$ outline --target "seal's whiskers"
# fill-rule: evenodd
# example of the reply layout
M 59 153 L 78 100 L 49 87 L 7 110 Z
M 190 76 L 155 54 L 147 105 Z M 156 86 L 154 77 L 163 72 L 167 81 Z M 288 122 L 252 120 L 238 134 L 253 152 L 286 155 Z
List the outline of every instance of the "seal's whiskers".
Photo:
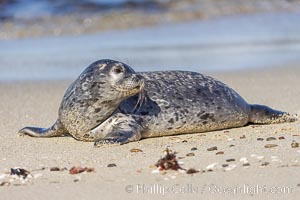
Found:
M 141 82 L 140 83 L 140 90 L 137 102 L 133 110 L 135 111 L 137 108 L 137 111 L 139 111 L 143 104 L 145 99 L 144 83 L 143 81 Z

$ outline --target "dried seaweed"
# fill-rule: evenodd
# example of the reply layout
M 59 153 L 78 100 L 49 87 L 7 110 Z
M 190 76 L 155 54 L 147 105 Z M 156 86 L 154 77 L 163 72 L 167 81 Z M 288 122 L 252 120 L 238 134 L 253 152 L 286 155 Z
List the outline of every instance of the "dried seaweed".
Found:
M 175 153 L 170 153 L 169 149 L 166 149 L 166 153 L 165 157 L 162 158 L 158 160 L 158 162 L 154 165 L 157 167 L 158 167 L 160 171 L 167 170 L 176 170 L 176 171 L 180 169 L 182 169 L 178 163 L 178 161 L 177 161 Z
M 21 168 L 11 168 L 11 172 L 10 175 L 16 175 L 24 179 L 26 179 L 29 174 L 31 173 L 25 169 Z
M 78 167 L 72 167 L 69 171 L 70 174 L 78 174 L 84 172 L 93 172 L 96 170 L 93 168 L 89 168 L 85 167 L 85 168 L 77 166 Z

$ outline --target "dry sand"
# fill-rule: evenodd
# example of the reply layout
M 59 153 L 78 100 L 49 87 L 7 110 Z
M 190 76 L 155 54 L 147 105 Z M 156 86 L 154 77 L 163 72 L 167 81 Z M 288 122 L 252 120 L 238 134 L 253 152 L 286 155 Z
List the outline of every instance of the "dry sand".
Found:
M 0 184 L 12 178 L 8 175 L 4 176 L 13 167 L 21 167 L 29 170 L 34 178 L 27 178 L 25 183 L 17 179 L 12 181 L 9 186 L 0 186 L 0 199 L 28 199 L 32 200 L 41 199 L 143 199 L 158 198 L 171 199 L 239 199 L 243 198 L 260 199 L 297 199 L 300 194 L 300 148 L 291 148 L 292 141 L 300 142 L 300 122 L 274 125 L 252 126 L 214 132 L 148 139 L 120 146 L 109 146 L 98 148 L 94 148 L 92 143 L 81 142 L 69 137 L 50 138 L 44 139 L 17 136 L 17 130 L 26 125 L 33 125 L 46 127 L 53 123 L 57 115 L 57 110 L 63 94 L 70 81 L 54 81 L 50 82 L 0 83 L 0 95 L 0 135 Z M 300 94 L 299 90 L 300 80 L 300 70 L 297 66 L 281 69 L 273 69 L 244 72 L 238 72 L 211 74 L 229 85 L 237 91 L 251 103 L 267 104 L 273 107 L 295 113 L 299 113 Z M 192 168 L 205 171 L 193 175 L 169 170 L 166 174 L 152 173 L 153 166 L 164 153 L 166 146 L 177 153 L 182 167 L 187 169 Z M 73 166 L 94 167 L 96 172 L 70 175 L 67 170 L 59 172 L 50 172 L 49 167 L 71 168 Z M 137 148 L 144 151 L 137 153 L 130 153 L 131 148 Z M 250 165 L 244 167 L 241 158 L 248 160 Z M 272 148 L 265 148 L 265 144 L 275 144 L 279 146 Z M 217 146 L 218 151 L 207 151 L 207 148 Z M 277 140 L 265 141 L 267 137 L 275 137 Z M 206 169 L 209 164 L 213 167 L 211 173 Z M 117 167 L 106 167 L 111 163 L 115 163 Z M 148 190 L 140 190 L 144 183 Z M 185 156 L 192 151 L 196 156 Z M 224 151 L 223 155 L 215 155 L 220 151 Z M 236 159 L 228 163 L 226 159 Z M 238 188 L 236 193 L 231 189 Z M 259 142 L 257 138 L 264 138 Z M 191 151 L 194 146 L 197 150 Z M 278 140 L 282 135 L 284 139 Z M 226 167 L 221 165 L 230 164 Z

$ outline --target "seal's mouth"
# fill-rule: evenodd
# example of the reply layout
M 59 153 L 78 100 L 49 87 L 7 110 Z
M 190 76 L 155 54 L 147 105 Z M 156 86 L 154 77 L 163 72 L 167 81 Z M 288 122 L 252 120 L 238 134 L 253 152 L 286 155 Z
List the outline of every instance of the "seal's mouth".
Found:
M 121 84 L 117 86 L 116 85 L 112 87 L 123 94 L 127 95 L 125 96 L 133 95 L 144 90 L 144 81 L 142 79 L 138 81 L 134 81 L 132 80 L 126 81 L 126 83 Z
M 114 87 L 120 94 L 123 98 L 125 97 L 129 97 L 134 95 L 139 94 L 138 97 L 136 104 L 133 110 L 139 109 L 142 106 L 145 99 L 145 94 L 144 85 L 145 87 L 144 80 L 141 78 L 137 79 L 133 78 L 134 79 L 130 79 L 124 82 L 117 87 L 115 85 Z

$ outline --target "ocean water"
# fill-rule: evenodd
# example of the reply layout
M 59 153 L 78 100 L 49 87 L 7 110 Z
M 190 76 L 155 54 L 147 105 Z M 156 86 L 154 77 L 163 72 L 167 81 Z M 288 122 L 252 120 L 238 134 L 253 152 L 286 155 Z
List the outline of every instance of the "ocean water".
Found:
M 30 39 L 21 39 L 0 41 L 0 81 L 74 79 L 91 63 L 99 59 L 108 58 L 118 60 L 129 64 L 137 71 L 176 70 L 188 70 L 201 72 L 237 70 L 282 66 L 292 64 L 300 64 L 300 13 L 269 13 L 263 14 L 232 16 L 191 22 L 172 24 L 164 24 L 152 27 L 119 31 L 111 31 L 89 35 L 73 36 L 49 37 Z
M 148 9 L 147 7 L 160 1 L 146 0 L 82 0 L 78 1 L 68 0 L 62 0 L 58 1 L 52 0 L 15 0 L 13 1 L 0 1 L 0 19 L 14 18 L 15 19 L 32 19 L 56 15 L 62 15 L 70 13 L 75 13 L 77 12 L 90 14 L 94 12 L 105 11 L 109 11 L 112 9 L 123 9 L 129 6 L 133 9 L 138 7 L 144 9 Z

